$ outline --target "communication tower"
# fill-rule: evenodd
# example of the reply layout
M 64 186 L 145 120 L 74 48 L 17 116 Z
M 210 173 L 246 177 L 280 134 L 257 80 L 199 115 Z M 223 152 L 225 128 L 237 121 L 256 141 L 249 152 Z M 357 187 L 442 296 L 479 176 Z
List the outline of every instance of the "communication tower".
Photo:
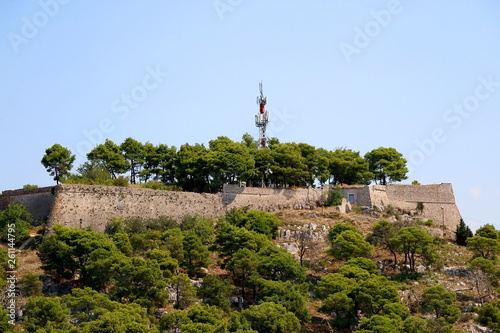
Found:
M 265 110 L 265 106 L 267 102 L 267 97 L 263 96 L 262 80 L 259 84 L 260 96 L 257 97 L 257 104 L 259 104 L 259 114 L 255 116 L 255 123 L 259 130 L 259 148 L 261 149 L 266 147 L 267 143 L 266 131 L 266 127 L 269 121 L 269 112 Z

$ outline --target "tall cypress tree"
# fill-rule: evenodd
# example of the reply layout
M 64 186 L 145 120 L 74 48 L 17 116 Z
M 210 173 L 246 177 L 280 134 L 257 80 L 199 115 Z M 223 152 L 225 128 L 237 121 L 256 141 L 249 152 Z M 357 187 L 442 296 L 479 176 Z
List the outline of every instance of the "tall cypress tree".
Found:
M 464 246 L 466 245 L 466 241 L 468 238 L 473 236 L 473 234 L 469 227 L 467 226 L 466 225 L 462 218 L 461 217 L 460 221 L 459 225 L 458 225 L 455 233 L 456 237 L 455 243 L 459 245 Z

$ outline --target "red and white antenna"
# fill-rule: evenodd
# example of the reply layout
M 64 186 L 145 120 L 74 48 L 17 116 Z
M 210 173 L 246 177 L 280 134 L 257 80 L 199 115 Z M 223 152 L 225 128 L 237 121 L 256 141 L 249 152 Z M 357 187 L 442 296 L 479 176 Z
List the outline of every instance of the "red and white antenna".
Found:
M 267 124 L 269 121 L 269 112 L 265 110 L 265 106 L 267 102 L 267 97 L 263 96 L 262 80 L 259 84 L 260 96 L 257 97 L 257 104 L 259 104 L 259 114 L 255 116 L 255 123 L 259 130 L 259 148 L 265 148 L 267 144 L 266 129 Z

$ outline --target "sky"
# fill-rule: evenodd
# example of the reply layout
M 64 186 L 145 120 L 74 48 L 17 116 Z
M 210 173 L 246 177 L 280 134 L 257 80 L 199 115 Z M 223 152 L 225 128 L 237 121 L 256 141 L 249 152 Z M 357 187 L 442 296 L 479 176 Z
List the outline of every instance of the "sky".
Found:
M 153 0 L 147 1 L 1 0 L 0 8 L 0 191 L 20 188 L 27 183 L 50 187 L 54 182 L 40 162 L 46 149 L 57 142 L 76 154 L 75 169 L 86 160 L 86 153 L 107 138 L 119 144 L 128 136 L 144 143 L 175 145 L 205 143 L 222 135 L 239 142 L 245 132 L 258 136 L 253 117 L 259 112 L 256 100 L 260 80 L 268 100 L 267 109 L 272 116 L 267 133 L 283 142 L 302 142 L 330 150 L 342 147 L 365 153 L 379 147 L 395 147 L 409 162 L 408 184 L 415 180 L 423 184 L 452 183 L 458 207 L 466 223 L 474 230 L 488 222 L 499 229 L 500 176 L 498 172 L 500 108 L 500 1 L 363 0 L 299 1 L 228 0 L 186 1 Z

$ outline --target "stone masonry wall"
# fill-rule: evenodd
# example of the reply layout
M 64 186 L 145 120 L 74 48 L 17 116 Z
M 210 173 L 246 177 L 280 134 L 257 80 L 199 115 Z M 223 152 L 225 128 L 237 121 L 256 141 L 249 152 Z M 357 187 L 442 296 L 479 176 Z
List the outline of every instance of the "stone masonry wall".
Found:
M 52 187 L 42 187 L 44 188 L 10 190 L 2 192 L 2 199 L 0 203 L 0 210 L 6 209 L 8 205 L 16 203 L 25 205 L 28 212 L 30 212 L 33 218 L 33 222 L 38 222 L 42 219 L 48 217 L 55 198 L 52 192 Z
M 253 187 L 241 187 L 237 185 L 227 184 L 223 186 L 222 200 L 227 209 L 242 207 L 247 207 L 258 210 L 267 211 L 272 211 L 284 209 L 296 209 L 305 208 L 309 205 L 314 204 L 318 201 L 324 198 L 323 190 L 314 188 L 277 189 Z
M 387 196 L 393 206 L 409 210 L 415 210 L 419 201 L 424 204 L 423 216 L 428 219 L 432 219 L 437 227 L 443 227 L 454 231 L 459 223 L 461 216 L 456 204 L 452 184 L 448 183 L 424 185 L 387 185 L 386 190 Z
M 55 223 L 75 228 L 84 228 L 89 227 L 103 233 L 113 217 L 134 217 L 138 216 L 144 218 L 164 216 L 168 216 L 179 221 L 186 215 L 193 215 L 197 213 L 205 217 L 214 218 L 224 214 L 224 209 L 221 202 L 220 195 L 194 193 L 190 192 L 158 191 L 149 189 L 126 187 L 79 185 L 64 184 L 56 187 L 56 198 L 48 224 L 49 231 Z
M 0 210 L 12 203 L 25 204 L 36 222 L 49 215 L 49 231 L 55 223 L 70 227 L 81 228 L 91 227 L 98 231 L 103 232 L 113 217 L 147 217 L 169 216 L 179 221 L 184 216 L 198 214 L 211 218 L 223 215 L 227 209 L 245 207 L 266 211 L 273 211 L 285 209 L 304 209 L 325 198 L 325 189 L 306 188 L 282 189 L 243 187 L 236 185 L 225 185 L 222 194 L 203 194 L 188 192 L 158 191 L 143 188 L 63 184 L 53 187 L 7 191 L 3 191 Z M 461 218 L 456 204 L 451 184 L 440 184 L 430 185 L 347 186 L 342 189 L 347 199 L 350 193 L 355 194 L 355 203 L 371 207 L 391 205 L 406 210 L 415 210 L 418 202 L 424 202 L 423 217 L 434 220 L 434 224 L 439 227 L 443 226 L 454 231 Z

